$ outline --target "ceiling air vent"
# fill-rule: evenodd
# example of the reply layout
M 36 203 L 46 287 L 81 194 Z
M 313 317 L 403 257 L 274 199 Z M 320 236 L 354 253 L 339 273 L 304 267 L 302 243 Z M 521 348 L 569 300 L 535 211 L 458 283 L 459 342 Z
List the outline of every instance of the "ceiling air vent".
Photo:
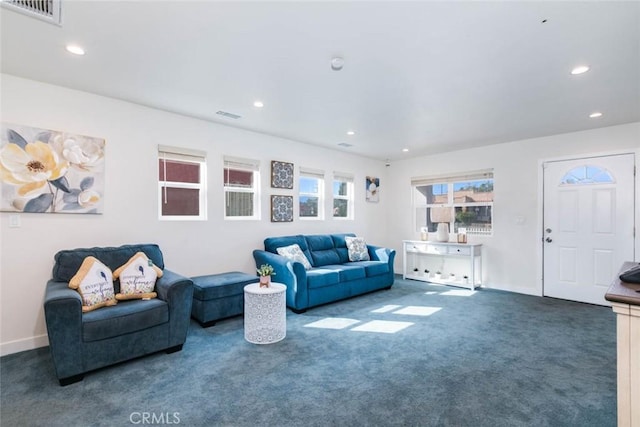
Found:
M 217 111 L 216 114 L 224 117 L 233 119 L 237 119 L 241 118 L 241 116 L 235 114 L 220 110 L 221 111 Z
M 352 144 L 347 143 L 341 142 L 343 143 L 339 143 L 336 145 L 343 147 L 351 147 L 354 145 Z
M 33 17 L 58 25 L 61 25 L 61 0 L 0 0 L 1 4 L 7 8 L 24 14 Z

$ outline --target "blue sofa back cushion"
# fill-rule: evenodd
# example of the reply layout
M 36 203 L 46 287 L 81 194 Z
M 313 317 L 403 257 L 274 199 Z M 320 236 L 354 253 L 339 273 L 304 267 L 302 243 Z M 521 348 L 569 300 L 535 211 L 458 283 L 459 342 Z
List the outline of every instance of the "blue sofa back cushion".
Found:
M 350 261 L 349 259 L 348 250 L 345 238 L 346 236 L 355 237 L 355 234 L 351 233 L 345 233 L 343 234 L 332 234 L 331 237 L 334 243 L 334 246 L 338 254 L 340 259 L 340 263 L 346 263 Z
M 264 244 L 265 250 L 272 253 L 277 254 L 277 248 L 289 246 L 293 244 L 297 244 L 310 262 L 313 262 L 307 243 L 305 239 L 302 235 L 296 235 L 294 236 L 288 236 L 270 237 L 265 239 Z
M 315 267 L 334 264 L 341 264 L 340 257 L 334 245 L 333 238 L 329 235 L 305 235 L 312 259 L 312 265 Z
M 59 251 L 54 257 L 55 262 L 52 275 L 54 281 L 69 282 L 78 271 L 84 259 L 88 256 L 93 256 L 99 260 L 113 271 L 125 264 L 134 255 L 138 252 L 144 252 L 151 261 L 160 269 L 164 269 L 163 255 L 158 245 L 154 244 L 137 244 L 135 245 L 125 245 L 118 247 L 105 247 L 83 248 Z

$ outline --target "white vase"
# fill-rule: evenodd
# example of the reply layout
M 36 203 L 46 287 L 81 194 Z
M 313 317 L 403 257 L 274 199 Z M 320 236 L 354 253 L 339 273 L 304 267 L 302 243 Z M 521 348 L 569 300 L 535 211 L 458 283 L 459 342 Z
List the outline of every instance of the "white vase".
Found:
M 437 241 L 442 242 L 448 242 L 449 240 L 449 224 L 447 223 L 438 223 L 437 230 L 437 235 L 436 237 Z

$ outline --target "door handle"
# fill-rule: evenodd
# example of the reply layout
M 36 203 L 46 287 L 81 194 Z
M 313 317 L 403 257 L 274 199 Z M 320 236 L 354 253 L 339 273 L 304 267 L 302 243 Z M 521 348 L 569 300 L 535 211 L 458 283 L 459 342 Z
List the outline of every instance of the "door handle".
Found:
M 548 237 L 544 240 L 548 243 L 551 243 L 552 241 L 553 240 L 549 237 Z

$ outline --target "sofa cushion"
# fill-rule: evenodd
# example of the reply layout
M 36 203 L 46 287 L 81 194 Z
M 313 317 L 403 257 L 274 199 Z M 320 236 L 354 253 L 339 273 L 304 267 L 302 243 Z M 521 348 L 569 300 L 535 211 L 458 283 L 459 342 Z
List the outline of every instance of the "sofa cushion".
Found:
M 343 264 L 322 266 L 322 268 L 339 272 L 340 282 L 346 282 L 352 280 L 362 279 L 366 277 L 366 272 L 363 266 L 354 265 L 351 263 L 347 264 Z
M 346 245 L 347 243 L 349 261 L 366 261 L 370 260 L 367 245 L 364 238 L 359 237 L 345 237 Z
M 154 298 L 158 295 L 154 290 L 157 277 L 162 277 L 163 272 L 149 260 L 144 252 L 138 252 L 125 264 L 113 272 L 114 279 L 119 279 L 120 285 L 120 292 L 116 294 L 116 300 L 137 299 Z
M 333 240 L 330 235 L 310 235 L 305 236 L 311 255 L 312 265 L 315 267 L 319 267 L 331 264 L 340 264 L 340 257 L 334 246 Z
M 312 267 L 308 259 L 304 254 L 298 244 L 291 244 L 293 245 L 277 248 L 277 253 L 293 262 L 301 262 L 306 270 L 312 268 Z
M 164 270 L 163 254 L 157 244 L 137 244 L 135 245 L 125 245 L 118 247 L 104 247 L 84 248 L 59 251 L 54 257 L 55 262 L 52 275 L 54 281 L 58 281 L 69 282 L 76 273 L 87 256 L 93 256 L 99 260 L 113 271 L 123 265 L 133 256 L 138 252 L 144 252 L 147 256 L 159 268 Z M 116 292 L 120 291 L 116 286 Z
M 164 301 L 156 298 L 149 300 L 138 300 L 122 301 L 118 305 L 87 313 L 82 316 L 82 334 L 84 342 L 95 341 L 115 337 L 138 331 L 168 322 L 169 318 L 169 309 L 168 304 Z
M 375 276 L 389 273 L 389 265 L 387 262 L 379 261 L 358 261 L 350 264 L 359 266 L 364 267 L 367 277 Z
M 351 233 L 344 233 L 342 234 L 331 234 L 331 237 L 334 243 L 334 246 L 340 258 L 340 264 L 349 262 L 348 250 L 345 239 L 347 237 L 355 237 L 355 234 Z
M 97 259 L 91 256 L 87 256 L 84 260 L 77 272 L 70 280 L 68 286 L 73 289 L 78 291 L 81 297 L 83 313 L 91 311 L 99 308 L 116 304 L 115 294 L 113 282 L 113 276 L 111 270 Z
M 319 288 L 334 285 L 340 283 L 340 275 L 339 271 L 321 268 L 315 268 L 308 271 L 307 274 L 307 283 L 309 288 Z
M 265 250 L 272 253 L 277 254 L 277 248 L 289 246 L 293 244 L 298 244 L 302 251 L 304 253 L 308 260 L 312 260 L 307 243 L 303 235 L 296 235 L 294 236 L 285 236 L 265 238 L 264 242 Z

